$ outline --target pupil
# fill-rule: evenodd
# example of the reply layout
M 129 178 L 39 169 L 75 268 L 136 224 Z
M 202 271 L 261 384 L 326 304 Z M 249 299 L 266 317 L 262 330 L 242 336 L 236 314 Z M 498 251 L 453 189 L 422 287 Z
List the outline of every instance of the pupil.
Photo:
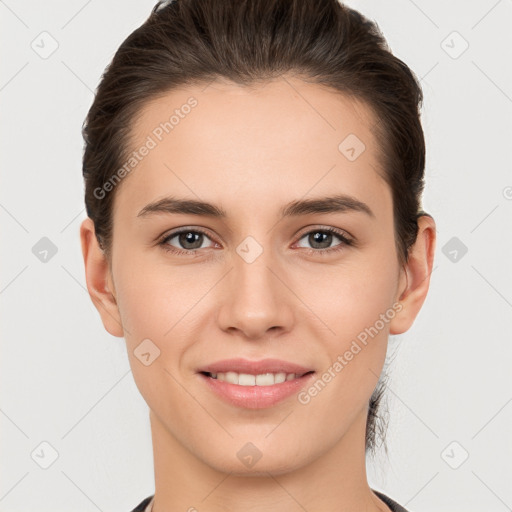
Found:
M 315 232 L 313 236 L 314 243 L 318 243 L 323 244 L 323 248 L 331 246 L 330 245 L 330 240 L 329 238 L 333 236 L 329 233 Z M 326 245 L 325 241 L 326 237 L 328 242 Z
M 197 238 L 201 236 L 202 235 L 198 233 L 189 232 L 185 233 L 182 233 L 180 237 L 181 238 L 180 243 L 186 247 L 186 248 L 191 249 L 199 248 L 201 244 L 200 244 L 196 247 L 187 247 L 187 244 L 192 244 L 197 243 Z

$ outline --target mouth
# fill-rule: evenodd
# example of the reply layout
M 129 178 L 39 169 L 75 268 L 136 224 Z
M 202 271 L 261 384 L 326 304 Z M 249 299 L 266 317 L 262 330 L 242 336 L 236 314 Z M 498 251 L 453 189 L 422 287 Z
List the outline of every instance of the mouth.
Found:
M 205 376 L 215 380 L 241 386 L 272 386 L 297 379 L 313 373 L 315 372 L 312 370 L 300 373 L 294 373 L 276 372 L 278 373 L 269 372 L 257 374 L 244 373 L 240 373 L 232 371 L 215 373 L 211 372 L 198 372 Z
M 198 376 L 205 385 L 205 389 L 224 402 L 239 409 L 266 409 L 276 406 L 287 399 L 291 399 L 295 395 L 303 388 L 313 382 L 315 371 L 309 371 L 302 374 L 291 373 L 287 374 L 282 372 L 275 374 L 270 373 L 262 374 L 239 374 L 235 372 L 220 372 L 216 374 L 211 372 L 199 372 Z
M 271 407 L 296 394 L 311 381 L 316 372 L 304 366 L 276 359 L 268 359 L 257 361 L 252 361 L 244 359 L 231 359 L 217 362 L 203 367 L 197 370 L 198 375 L 209 391 L 219 398 L 231 405 L 239 408 L 254 409 L 261 409 Z

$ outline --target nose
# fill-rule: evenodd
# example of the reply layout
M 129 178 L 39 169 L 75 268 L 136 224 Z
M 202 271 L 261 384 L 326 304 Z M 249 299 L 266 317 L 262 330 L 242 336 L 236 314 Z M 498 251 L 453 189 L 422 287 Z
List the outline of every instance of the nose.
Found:
M 291 329 L 294 321 L 294 304 L 298 300 L 286 284 L 286 273 L 276 260 L 271 258 L 268 251 L 264 251 L 255 261 L 249 262 L 235 253 L 233 267 L 223 280 L 218 303 L 217 318 L 220 328 L 227 332 L 237 333 L 247 339 L 254 340 L 266 338 L 270 335 L 274 336 Z

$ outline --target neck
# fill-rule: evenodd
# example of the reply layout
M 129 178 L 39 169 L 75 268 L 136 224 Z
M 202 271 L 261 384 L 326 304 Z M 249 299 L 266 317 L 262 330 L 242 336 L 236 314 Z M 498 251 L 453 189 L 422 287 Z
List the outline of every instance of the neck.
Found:
M 390 510 L 372 491 L 367 482 L 365 458 L 365 440 L 366 412 L 364 409 L 353 423 L 351 427 L 333 448 L 308 464 L 289 472 L 285 470 L 259 472 L 257 476 L 236 475 L 219 471 L 204 463 L 179 442 L 154 414 L 150 412 L 155 474 L 155 493 L 152 512 L 163 512 L 171 510 L 221 512 L 239 511 L 242 507 L 245 512 L 284 512 L 301 510 L 352 512 L 356 510 L 373 512 Z

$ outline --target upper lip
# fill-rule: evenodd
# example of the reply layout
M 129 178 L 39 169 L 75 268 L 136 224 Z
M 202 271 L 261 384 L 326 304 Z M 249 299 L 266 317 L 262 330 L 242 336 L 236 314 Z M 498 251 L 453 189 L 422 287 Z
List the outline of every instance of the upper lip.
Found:
M 256 375 L 268 373 L 277 373 L 296 374 L 300 376 L 313 370 L 298 364 L 276 359 L 264 359 L 255 361 L 239 358 L 235 359 L 227 359 L 218 361 L 201 367 L 197 372 L 219 373 L 232 372 Z

